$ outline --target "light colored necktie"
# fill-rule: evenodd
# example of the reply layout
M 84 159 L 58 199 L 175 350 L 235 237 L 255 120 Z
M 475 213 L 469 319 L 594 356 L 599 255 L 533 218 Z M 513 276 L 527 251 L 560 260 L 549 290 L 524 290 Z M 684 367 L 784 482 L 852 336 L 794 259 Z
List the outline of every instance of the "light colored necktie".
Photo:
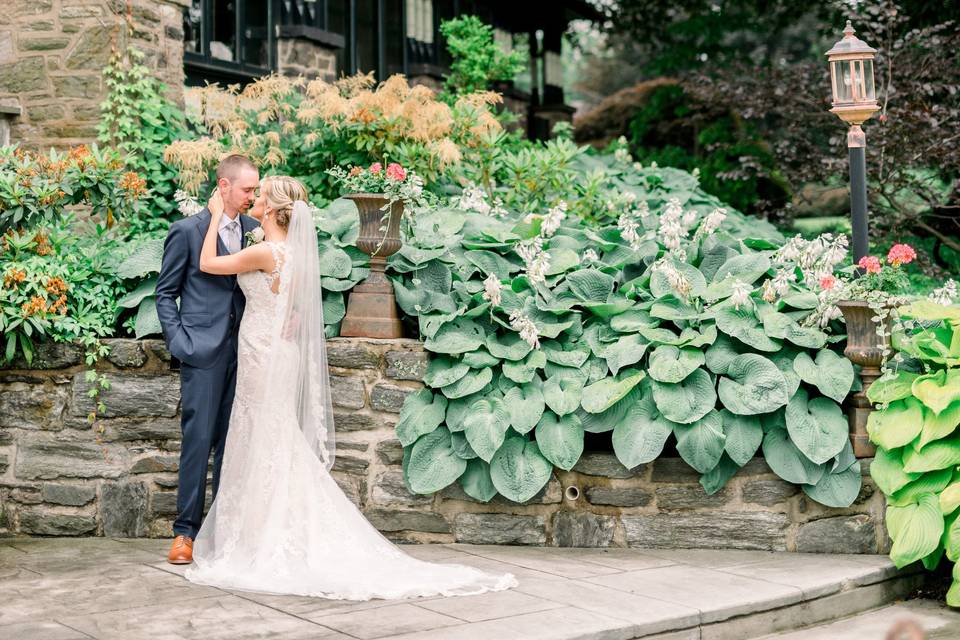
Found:
M 226 234 L 227 238 L 225 243 L 229 252 L 232 254 L 240 251 L 241 245 L 239 230 L 239 220 L 231 220 L 225 227 Z

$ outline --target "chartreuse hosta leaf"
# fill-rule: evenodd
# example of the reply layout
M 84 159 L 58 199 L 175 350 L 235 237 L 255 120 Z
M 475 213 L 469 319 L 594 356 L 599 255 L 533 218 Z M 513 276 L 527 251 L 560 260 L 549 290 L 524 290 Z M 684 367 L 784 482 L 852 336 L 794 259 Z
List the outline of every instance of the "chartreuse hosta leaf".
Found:
M 627 368 L 619 376 L 611 378 L 605 378 L 584 388 L 581 403 L 582 408 L 589 413 L 602 413 L 611 407 L 629 393 L 646 375 L 642 372 Z
M 411 445 L 421 436 L 431 432 L 443 423 L 447 406 L 447 399 L 441 394 L 434 394 L 428 389 L 422 389 L 408 396 L 401 409 L 399 420 L 395 429 L 399 440 L 404 447 Z
M 437 492 L 450 484 L 460 477 L 466 468 L 468 462 L 457 455 L 453 448 L 450 433 L 445 427 L 440 427 L 427 434 L 420 437 L 413 446 L 406 469 L 406 477 L 412 491 L 416 493 L 429 494 Z
M 663 417 L 657 407 L 651 392 L 647 391 L 640 399 L 627 409 L 625 414 L 614 427 L 612 437 L 614 453 L 626 468 L 631 469 L 641 464 L 649 463 L 658 457 L 676 424 Z
M 918 502 L 905 506 L 887 506 L 886 521 L 888 533 L 893 541 L 890 556 L 896 566 L 901 568 L 923 558 L 937 550 L 944 530 L 944 519 L 940 509 L 937 496 L 931 493 L 921 494 Z
M 907 473 L 904 469 L 900 451 L 891 451 L 880 447 L 877 451 L 876 455 L 870 467 L 870 473 L 873 480 L 885 495 L 891 495 L 923 474 L 917 473 Z
M 773 412 L 780 407 L 787 405 L 788 399 L 786 379 L 776 365 L 768 359 L 758 354 L 744 354 L 734 358 L 727 368 L 726 376 L 720 377 L 718 391 L 721 402 L 730 412 L 741 415 L 754 415 Z
M 538 444 L 523 437 L 518 436 L 509 438 L 490 460 L 490 475 L 495 488 L 508 499 L 520 503 L 525 502 L 535 496 L 548 482 L 552 474 L 553 465 L 541 454 Z
M 712 410 L 703 417 L 690 424 L 675 424 L 674 433 L 677 439 L 677 449 L 682 458 L 692 467 L 701 473 L 705 473 L 713 469 L 718 463 L 724 451 L 726 437 L 723 432 L 723 422 L 720 414 L 717 410 Z
M 952 369 L 950 370 L 941 370 L 937 372 L 920 376 L 913 381 L 912 388 L 912 394 L 937 415 L 954 402 L 960 401 L 960 369 Z
M 887 372 L 871 384 L 867 391 L 867 396 L 870 401 L 877 404 L 885 404 L 910 397 L 912 393 L 912 384 L 920 374 L 905 371 Z
M 887 498 L 887 503 L 896 506 L 904 506 L 916 502 L 924 494 L 930 493 L 938 494 L 945 489 L 953 477 L 954 473 L 952 469 L 945 469 L 937 471 L 921 474 L 919 478 L 912 481 Z
M 545 412 L 536 427 L 535 436 L 541 454 L 555 466 L 565 470 L 570 470 L 581 456 L 584 446 L 584 432 L 580 423 L 580 419 L 574 414 L 558 417 L 549 412 Z
M 693 423 L 706 415 L 714 408 L 717 398 L 713 382 L 707 372 L 703 368 L 699 368 L 679 383 L 663 383 L 655 381 L 651 381 L 654 399 L 658 408 L 665 417 L 674 422 L 685 424 Z
M 650 355 L 647 372 L 650 377 L 658 382 L 671 383 L 680 382 L 705 362 L 703 351 L 689 347 L 680 348 L 670 345 L 659 345 Z
M 537 378 L 533 382 L 514 387 L 505 394 L 504 399 L 510 418 L 510 424 L 518 433 L 523 434 L 533 429 L 540 420 L 545 408 L 544 394 L 542 390 L 544 385 Z
M 848 440 L 849 429 L 847 419 L 838 405 L 828 398 L 819 397 L 810 399 L 805 389 L 800 389 L 789 402 L 786 411 L 787 428 L 790 438 L 800 451 L 811 461 L 817 464 L 826 462 L 841 452 Z
M 802 381 L 814 386 L 824 395 L 841 403 L 850 391 L 854 381 L 854 371 L 852 363 L 846 358 L 828 349 L 820 349 L 813 360 L 807 353 L 802 352 L 797 355 L 794 362 L 794 369 Z
M 472 498 L 481 502 L 488 502 L 498 493 L 490 476 L 490 468 L 487 462 L 479 458 L 475 458 L 468 461 L 466 469 L 459 479 L 459 481 L 465 493 Z
M 909 473 L 916 473 L 932 471 L 949 468 L 960 464 L 960 434 L 944 439 L 929 443 L 918 452 L 911 447 L 906 447 L 903 454 L 904 470 Z
M 956 431 L 960 424 L 960 401 L 950 405 L 938 414 L 935 414 L 931 409 L 924 408 L 923 413 L 923 426 L 920 439 L 918 445 L 921 448 L 930 442 L 947 437 Z
M 903 400 L 897 400 L 890 403 L 885 410 L 871 412 L 867 421 L 867 430 L 872 441 L 889 450 L 896 449 L 904 446 L 914 441 L 921 432 L 923 427 L 923 405 L 911 396 Z
M 463 421 L 464 431 L 470 445 L 480 458 L 489 462 L 494 454 L 503 443 L 510 421 L 509 414 L 503 400 L 498 398 L 484 398 L 474 402 Z

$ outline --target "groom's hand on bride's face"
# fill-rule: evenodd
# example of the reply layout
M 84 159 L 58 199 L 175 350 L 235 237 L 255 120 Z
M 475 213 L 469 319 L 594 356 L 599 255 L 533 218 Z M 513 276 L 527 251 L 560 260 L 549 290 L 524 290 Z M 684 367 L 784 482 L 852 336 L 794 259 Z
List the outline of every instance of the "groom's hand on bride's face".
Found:
M 223 199 L 226 211 L 242 213 L 247 211 L 256 200 L 259 187 L 259 173 L 255 169 L 247 168 L 241 168 L 233 178 L 222 177 L 218 181 L 218 189 Z

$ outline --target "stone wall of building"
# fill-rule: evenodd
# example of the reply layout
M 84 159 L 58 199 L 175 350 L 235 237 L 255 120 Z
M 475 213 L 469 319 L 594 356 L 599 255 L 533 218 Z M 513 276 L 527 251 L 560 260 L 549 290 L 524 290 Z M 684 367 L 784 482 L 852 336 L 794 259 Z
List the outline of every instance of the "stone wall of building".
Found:
M 309 79 L 317 78 L 330 82 L 336 80 L 336 54 L 333 49 L 305 38 L 286 38 L 282 37 L 277 40 L 277 51 L 278 73 L 287 76 L 302 76 Z
M 145 62 L 171 89 L 171 98 L 180 99 L 183 83 L 182 9 L 190 0 L 133 0 L 128 4 L 128 0 L 4 0 L 0 16 L 0 105 L 21 108 L 21 115 L 11 119 L 10 139 L 30 147 L 68 146 L 95 140 L 100 103 L 107 92 L 101 74 L 109 59 L 112 47 L 125 45 L 127 40 L 145 53 Z
M 816 504 L 795 487 L 776 478 L 760 458 L 750 462 L 718 495 L 706 496 L 695 473 L 679 458 L 663 458 L 635 470 L 624 469 L 611 453 L 590 452 L 569 472 L 558 471 L 541 493 L 522 506 L 497 497 L 485 505 L 470 498 L 456 484 L 432 496 L 412 495 L 403 484 L 401 447 L 393 432 L 405 396 L 420 387 L 428 359 L 419 342 L 408 340 L 386 341 L 342 338 L 329 341 L 328 352 L 335 405 L 338 452 L 333 474 L 348 496 L 383 533 L 398 541 L 583 546 L 699 547 L 827 552 L 872 553 L 885 551 L 888 540 L 883 525 L 884 498 L 867 477 L 857 502 L 848 509 L 829 509 Z M 92 427 L 86 419 L 92 408 L 80 349 L 71 345 L 44 345 L 32 367 L 0 370 L 0 535 L 169 536 L 174 515 L 179 445 L 179 380 L 160 341 L 113 340 L 111 356 L 100 367 L 112 383 L 103 396 L 107 411 Z

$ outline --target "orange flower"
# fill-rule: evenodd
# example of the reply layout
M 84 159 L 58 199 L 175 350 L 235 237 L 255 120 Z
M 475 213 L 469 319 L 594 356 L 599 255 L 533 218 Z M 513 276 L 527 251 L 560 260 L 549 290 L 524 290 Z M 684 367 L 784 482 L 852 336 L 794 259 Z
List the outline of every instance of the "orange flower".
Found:
M 68 287 L 65 281 L 60 277 L 52 277 L 48 279 L 46 286 L 46 291 L 52 296 L 60 296 L 67 291 Z
M 32 315 L 44 315 L 47 313 L 48 309 L 47 303 L 45 299 L 39 296 L 33 296 L 29 302 L 25 302 L 21 307 L 24 317 L 28 317 Z
M 146 180 L 142 178 L 135 172 L 129 171 L 123 174 L 119 183 L 120 188 L 128 193 L 131 197 L 138 198 L 145 194 L 146 190 Z
M 25 280 L 27 275 L 25 271 L 13 268 L 10 272 L 8 272 L 4 278 L 4 288 L 13 289 Z

